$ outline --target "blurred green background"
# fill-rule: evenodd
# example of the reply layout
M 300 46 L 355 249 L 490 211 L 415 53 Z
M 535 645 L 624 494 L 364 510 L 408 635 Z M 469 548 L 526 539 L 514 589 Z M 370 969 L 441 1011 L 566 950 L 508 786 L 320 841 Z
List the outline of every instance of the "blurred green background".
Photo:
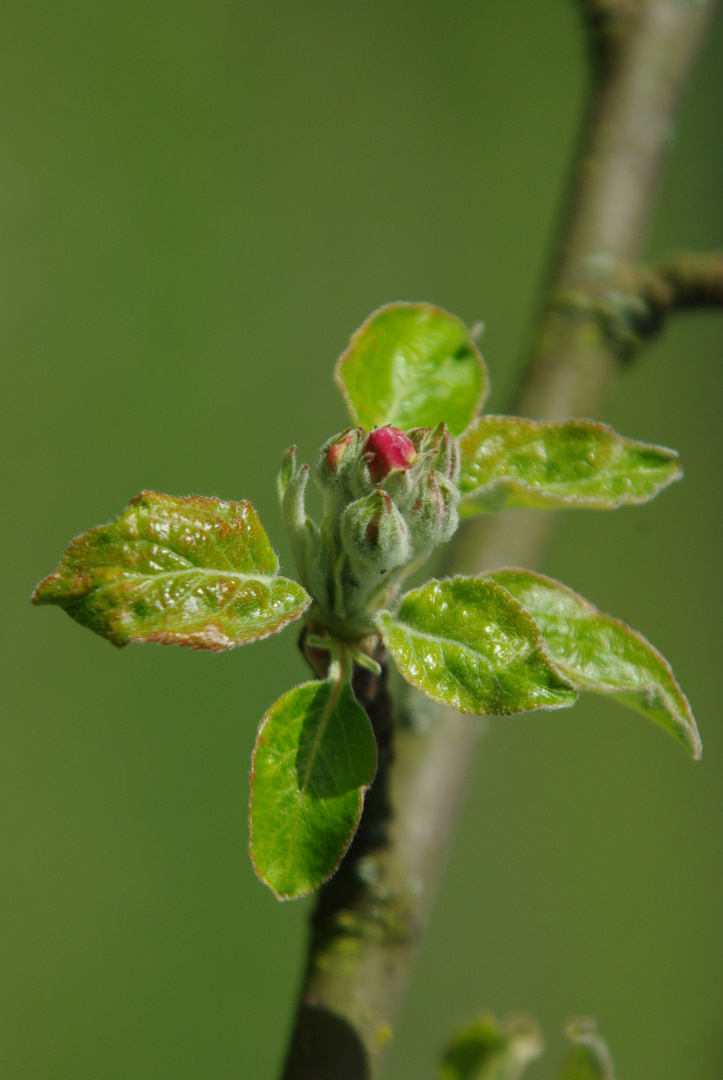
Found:
M 584 97 L 584 49 L 572 0 L 381 3 L 158 0 L 111 2 L 30 0 L 4 5 L 0 14 L 3 386 L 3 647 L 0 1078 L 15 1080 L 274 1080 L 289 1028 L 311 901 L 281 905 L 254 879 L 245 850 L 249 760 L 257 721 L 277 695 L 304 676 L 293 632 L 220 657 L 139 646 L 119 653 L 54 610 L 30 610 L 29 591 L 56 564 L 70 537 L 117 514 L 141 488 L 252 499 L 289 570 L 273 485 L 279 454 L 293 440 L 304 460 L 347 420 L 330 369 L 354 328 L 377 306 L 392 299 L 430 300 L 487 329 L 482 346 L 493 380 L 492 411 L 504 409 L 527 343 Z M 697 766 L 656 727 L 600 698 L 569 711 L 492 722 L 413 989 L 392 1047 L 389 1078 L 423 1080 L 448 1029 L 472 1010 L 526 1008 L 544 1023 L 551 1053 L 528 1073 L 532 1080 L 553 1076 L 567 1016 L 592 1013 L 613 1047 L 621 1079 L 717 1080 L 723 1072 L 722 812 L 723 744 L 720 721 L 718 432 L 723 314 L 680 318 L 623 378 L 600 415 L 624 434 L 679 448 L 687 477 L 648 508 L 566 516 L 544 568 L 645 633 L 670 659 L 698 717 L 707 750 Z M 723 229 L 723 26 L 719 20 L 676 125 L 648 254 L 721 245 Z

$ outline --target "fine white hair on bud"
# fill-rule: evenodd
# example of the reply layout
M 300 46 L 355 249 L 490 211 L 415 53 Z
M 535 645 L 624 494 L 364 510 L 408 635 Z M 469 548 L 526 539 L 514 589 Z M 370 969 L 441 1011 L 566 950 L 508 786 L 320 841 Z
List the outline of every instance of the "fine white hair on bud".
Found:
M 358 568 L 367 568 L 381 574 L 405 565 L 411 556 L 411 551 L 408 526 L 399 510 L 390 496 L 382 490 L 375 490 L 372 494 L 354 502 L 345 509 L 340 522 L 342 543 L 352 562 Z
M 328 440 L 322 447 L 314 471 L 314 478 L 321 490 L 338 496 L 343 495 L 350 496 L 349 483 L 351 475 L 358 464 L 361 450 L 366 438 L 366 431 L 362 428 L 349 428 Z
M 439 473 L 428 473 L 423 478 L 417 490 L 417 497 L 408 516 L 411 536 L 415 554 L 435 547 L 451 538 L 458 525 L 457 505 L 459 498 L 459 493 L 456 487 Z

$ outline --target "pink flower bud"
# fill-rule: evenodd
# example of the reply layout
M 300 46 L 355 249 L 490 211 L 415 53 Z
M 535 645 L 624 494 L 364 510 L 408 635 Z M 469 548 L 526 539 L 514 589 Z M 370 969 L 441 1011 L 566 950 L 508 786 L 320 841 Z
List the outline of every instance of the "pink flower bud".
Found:
M 369 434 L 365 448 L 365 458 L 368 462 L 370 477 L 374 483 L 378 483 L 392 471 L 396 469 L 405 469 L 415 460 L 417 453 L 413 443 L 403 432 L 393 426 L 385 426 L 374 430 Z
M 336 471 L 347 450 L 354 440 L 354 435 L 351 431 L 339 437 L 338 441 L 330 443 L 326 452 L 326 464 L 331 471 Z

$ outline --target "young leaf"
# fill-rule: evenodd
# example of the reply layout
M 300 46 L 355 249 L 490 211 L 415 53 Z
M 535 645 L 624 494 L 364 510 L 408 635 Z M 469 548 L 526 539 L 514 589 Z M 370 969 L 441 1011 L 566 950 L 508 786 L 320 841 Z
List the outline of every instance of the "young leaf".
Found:
M 311 600 L 298 583 L 277 576 L 278 561 L 250 502 L 230 502 L 198 496 L 176 497 L 144 491 L 136 497 L 116 521 L 90 530 L 72 541 L 55 572 L 40 582 L 32 596 L 33 604 L 58 604 L 74 619 L 120 647 L 131 641 L 182 645 L 200 649 L 222 650 L 270 635 L 301 615 Z
M 667 662 L 644 637 L 620 621 L 602 613 L 586 600 L 558 582 L 527 570 L 505 569 L 489 575 L 516 597 L 537 623 L 556 668 L 562 676 L 578 689 L 613 695 L 614 699 L 642 713 L 662 726 L 688 749 L 694 758 L 699 758 L 702 750 L 699 734 L 690 707 Z
M 519 1080 L 528 1063 L 539 1056 L 543 1049 L 542 1035 L 536 1020 L 521 1014 L 508 1017 L 501 1022 L 489 1014 L 483 1016 L 462 1028 L 451 1039 L 444 1052 L 439 1073 L 439 1080 Z
M 588 1019 L 578 1019 L 569 1023 L 566 1027 L 566 1035 L 574 1043 L 560 1075 L 560 1080 L 614 1080 L 614 1070 L 612 1058 L 606 1044 L 596 1032 L 596 1022 Z
M 460 438 L 461 464 L 459 513 L 462 518 L 509 506 L 610 508 L 647 501 L 683 474 L 676 453 L 668 449 L 624 439 L 607 425 L 587 420 L 540 422 L 506 416 L 487 416 L 476 419 Z
M 504 588 L 486 578 L 457 577 L 440 581 L 434 580 L 404 595 L 396 615 L 383 610 L 377 614 L 376 621 L 384 642 L 407 681 L 436 701 L 452 706 L 462 712 L 504 714 L 541 708 L 569 707 L 577 698 L 576 691 L 560 676 L 547 658 L 539 631 L 532 618 Z
M 288 692 L 271 707 L 261 724 L 253 754 L 250 813 L 250 849 L 255 871 L 280 900 L 302 897 L 317 888 L 333 874 L 354 836 L 361 814 L 365 789 L 372 783 L 376 769 L 376 743 L 367 714 L 357 702 L 346 678 L 338 681 L 309 682 Z
M 488 392 L 488 376 L 482 359 L 463 322 L 435 306 L 421 303 L 393 303 L 374 312 L 352 337 L 349 346 L 336 365 L 335 378 L 345 398 L 354 422 L 366 428 L 390 425 L 403 430 L 415 427 L 434 427 L 443 421 L 454 436 L 460 434 L 479 411 Z

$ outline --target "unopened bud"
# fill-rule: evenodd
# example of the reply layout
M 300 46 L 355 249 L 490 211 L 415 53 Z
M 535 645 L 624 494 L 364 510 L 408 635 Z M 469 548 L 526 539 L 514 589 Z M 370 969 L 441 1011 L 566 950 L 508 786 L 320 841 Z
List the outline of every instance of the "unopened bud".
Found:
M 434 445 L 436 452 L 435 456 L 429 460 L 433 469 L 455 485 L 459 477 L 460 467 L 460 454 L 458 442 L 451 434 L 445 424 L 442 423 L 430 433 L 430 441 Z
M 432 548 L 450 539 L 458 525 L 457 503 L 459 499 L 459 493 L 455 485 L 442 477 L 439 473 L 428 473 L 423 479 L 420 485 L 418 496 L 408 516 L 415 554 Z
M 427 438 L 431 429 L 423 427 L 419 427 L 405 431 L 406 437 L 410 439 L 416 450 L 418 455 L 423 452 Z
M 377 489 L 369 495 L 350 504 L 341 516 L 340 525 L 342 543 L 353 563 L 382 573 L 404 564 L 411 558 L 411 551 L 408 526 L 388 493 Z
M 412 441 L 400 430 L 391 425 L 371 430 L 364 448 L 364 456 L 369 468 L 369 474 L 374 484 L 378 483 L 394 470 L 408 468 L 417 457 L 417 451 Z
M 314 477 L 322 490 L 338 490 L 345 483 L 351 471 L 357 463 L 362 445 L 366 437 L 364 428 L 349 428 L 328 440 L 322 447 L 314 472 Z
M 418 428 L 407 432 L 408 437 L 412 440 L 420 455 L 425 458 L 425 467 L 441 473 L 444 478 L 456 483 L 459 476 L 460 462 L 459 448 L 457 440 L 452 436 L 443 422 L 432 429 Z

